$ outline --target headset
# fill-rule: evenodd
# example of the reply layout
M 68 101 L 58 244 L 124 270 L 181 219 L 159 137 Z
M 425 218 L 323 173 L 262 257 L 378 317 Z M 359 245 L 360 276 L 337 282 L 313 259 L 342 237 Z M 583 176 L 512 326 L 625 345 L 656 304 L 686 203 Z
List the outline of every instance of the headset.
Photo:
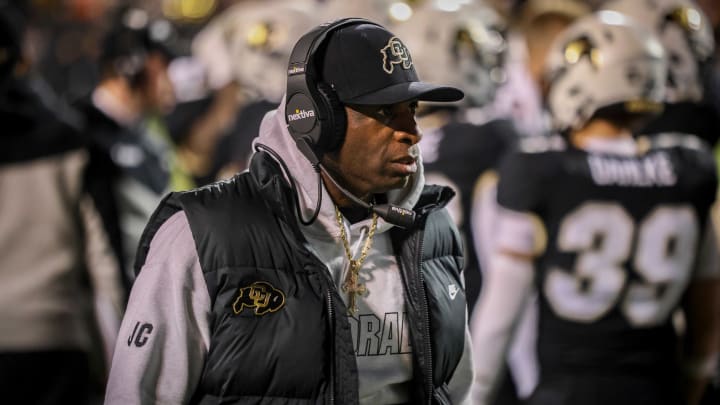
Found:
M 343 105 L 334 90 L 327 84 L 319 80 L 321 66 L 318 66 L 318 52 L 332 33 L 344 27 L 362 24 L 380 25 L 369 20 L 361 18 L 344 18 L 318 26 L 299 39 L 291 53 L 288 66 L 285 118 L 288 129 L 300 150 L 310 161 L 313 165 L 317 164 L 324 153 L 338 149 L 344 138 L 346 127 L 346 117 Z
M 339 29 L 354 25 L 369 24 L 384 28 L 378 24 L 364 18 L 345 18 L 318 26 L 301 37 L 295 45 L 291 53 L 288 66 L 285 118 L 289 132 L 294 139 L 299 150 L 307 158 L 318 173 L 322 171 L 338 189 L 356 204 L 377 214 L 388 222 L 404 228 L 412 226 L 415 218 L 415 212 L 404 208 L 386 204 L 378 205 L 366 203 L 341 186 L 336 181 L 325 169 L 320 162 L 322 155 L 326 152 L 337 150 L 343 142 L 347 125 L 344 106 L 333 89 L 319 79 L 320 68 L 318 64 L 317 54 L 331 34 Z M 318 204 L 312 218 L 306 222 L 300 215 L 301 222 L 306 225 L 312 223 L 319 213 L 320 203 L 320 179 L 318 178 Z M 279 157 L 266 146 L 257 145 L 262 149 L 272 153 L 275 157 Z
M 137 88 L 144 84 L 147 77 L 146 65 L 148 60 L 153 52 L 168 53 L 172 55 L 175 51 L 169 43 L 176 33 L 174 27 L 166 19 L 154 19 L 149 16 L 146 11 L 129 6 L 118 11 L 118 15 L 114 17 L 111 28 L 106 34 L 103 40 L 103 52 L 100 59 L 102 64 L 110 68 L 118 75 L 125 78 L 133 88 Z
M 148 48 L 144 40 L 146 27 L 136 28 L 131 27 L 118 20 L 106 35 L 103 41 L 103 53 L 101 56 L 101 63 L 110 68 L 117 75 L 123 77 L 129 82 L 132 87 L 139 87 L 145 79 L 145 66 L 148 55 Z

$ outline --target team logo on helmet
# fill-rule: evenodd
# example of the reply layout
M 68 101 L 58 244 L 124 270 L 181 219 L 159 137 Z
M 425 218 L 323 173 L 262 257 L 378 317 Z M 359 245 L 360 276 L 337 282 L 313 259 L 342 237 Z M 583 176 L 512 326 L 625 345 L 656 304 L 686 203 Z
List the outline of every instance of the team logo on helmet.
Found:
M 671 11 L 666 19 L 675 22 L 687 33 L 692 33 L 701 29 L 703 21 L 702 22 L 702 17 L 699 11 L 690 7 L 679 7 Z
M 587 36 L 572 41 L 565 46 L 564 53 L 565 61 L 569 64 L 574 64 L 579 62 L 583 57 L 587 57 L 595 69 L 600 68 L 602 59 L 600 52 Z
M 235 314 L 239 314 L 247 308 L 252 309 L 256 315 L 263 315 L 277 311 L 285 305 L 285 296 L 283 292 L 266 282 L 258 281 L 248 286 L 239 288 L 237 297 L 232 306 Z
M 412 60 L 409 52 L 405 45 L 396 37 L 391 37 L 386 46 L 381 49 L 380 51 L 383 56 L 383 69 L 386 73 L 391 74 L 393 73 L 395 65 L 401 65 L 402 69 L 409 70 L 412 66 Z

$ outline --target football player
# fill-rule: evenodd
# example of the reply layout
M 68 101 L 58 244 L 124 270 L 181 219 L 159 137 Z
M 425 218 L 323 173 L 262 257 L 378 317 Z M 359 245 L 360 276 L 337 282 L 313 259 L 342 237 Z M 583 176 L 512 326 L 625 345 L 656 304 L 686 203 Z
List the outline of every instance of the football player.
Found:
M 646 119 L 662 111 L 668 62 L 660 40 L 618 12 L 602 11 L 578 20 L 552 43 L 546 64 L 547 101 L 555 126 L 563 137 L 529 138 L 501 164 L 497 199 L 499 207 L 495 249 L 477 310 L 478 323 L 473 336 L 476 365 L 476 404 L 488 403 L 508 343 L 526 297 L 536 290 L 540 307 L 537 350 L 541 373 L 539 384 L 527 402 L 532 405 L 592 404 L 694 404 L 713 367 L 717 351 L 719 272 L 714 229 L 709 224 L 709 208 L 715 199 L 717 180 L 713 156 L 696 137 L 681 135 L 657 145 L 636 141 L 632 134 Z M 681 345 L 673 323 L 673 315 L 677 308 L 683 308 L 686 333 Z M 681 370 L 686 378 L 684 386 L 678 383 Z
M 614 0 L 604 4 L 603 8 L 620 12 L 633 18 L 647 28 L 653 30 L 663 44 L 668 55 L 669 71 L 667 78 L 667 91 L 663 113 L 643 128 L 640 132 L 657 142 L 664 142 L 668 132 L 678 132 L 694 134 L 716 148 L 717 159 L 717 141 L 720 136 L 720 115 L 711 100 L 711 83 L 715 46 L 712 25 L 708 17 L 695 1 L 689 0 L 661 0 L 647 1 L 625 0 Z M 716 403 L 720 397 L 720 380 L 715 379 L 711 391 L 706 394 L 706 403 Z M 714 210 L 716 228 L 720 223 L 718 216 L 720 212 L 716 204 Z M 720 372 L 720 360 L 716 368 Z M 716 400 L 709 399 L 714 395 Z
M 488 222 L 484 210 L 473 211 L 474 200 L 491 194 L 485 192 L 488 184 L 492 184 L 500 158 L 514 146 L 519 136 L 511 120 L 497 113 L 493 105 L 497 88 L 505 83 L 507 45 L 505 20 L 492 8 L 483 2 L 463 5 L 453 9 L 443 8 L 435 1 L 415 5 L 410 20 L 395 26 L 395 32 L 413 52 L 413 63 L 422 69 L 424 80 L 439 80 L 463 88 L 466 96 L 462 103 L 450 106 L 426 104 L 418 111 L 418 123 L 423 133 L 420 146 L 427 182 L 451 186 L 457 197 L 450 202 L 449 211 L 463 236 L 465 256 L 464 274 L 466 295 L 469 311 L 473 309 L 481 288 L 484 246 L 475 243 L 487 227 L 481 226 L 480 222 Z M 505 378 L 502 391 L 497 403 L 510 404 L 517 401 L 516 379 Z
M 649 123 L 641 132 L 649 135 L 676 131 L 696 135 L 713 146 L 720 135 L 720 118 L 705 94 L 709 84 L 715 46 L 712 27 L 708 18 L 699 6 L 693 0 L 655 0 L 651 1 L 623 0 L 614 0 L 604 4 L 602 8 L 620 12 L 633 18 L 656 34 L 665 48 L 668 57 L 669 69 L 665 107 L 663 113 L 657 118 Z
M 435 2 L 426 2 L 415 8 L 410 19 L 394 28 L 394 32 L 405 40 L 406 46 L 413 51 L 413 63 L 425 72 L 423 80 L 449 83 L 463 89 L 467 96 L 460 104 L 446 105 L 425 103 L 419 112 L 419 125 L 423 132 L 420 147 L 426 170 L 425 175 L 429 182 L 451 186 L 457 195 L 450 208 L 451 215 L 464 235 L 466 260 L 464 272 L 466 280 L 466 295 L 471 310 L 480 288 L 479 264 L 474 249 L 470 228 L 473 193 L 483 175 L 489 170 L 495 168 L 501 156 L 517 139 L 515 128 L 509 120 L 489 117 L 478 119 L 476 112 L 491 103 L 496 89 L 504 80 L 504 63 L 506 48 L 504 20 L 493 9 L 480 3 L 460 6 L 457 10 L 442 9 Z
M 218 179 L 228 178 L 245 169 L 252 151 L 251 142 L 256 135 L 262 119 L 267 112 L 275 108 L 283 97 L 287 72 L 287 62 L 295 40 L 321 21 L 317 13 L 315 0 L 300 0 L 292 2 L 281 0 L 241 2 L 227 9 L 213 19 L 193 40 L 193 53 L 208 66 L 211 85 L 220 89 L 221 95 L 230 92 L 237 101 L 235 123 L 220 141 L 215 152 L 213 174 Z
M 498 89 L 491 108 L 493 115 L 510 117 L 522 136 L 547 136 L 550 131 L 548 114 L 542 102 L 541 89 L 542 66 L 549 48 L 554 38 L 578 18 L 590 13 L 590 8 L 585 2 L 574 0 L 530 0 L 514 4 L 509 17 L 507 62 L 505 68 L 508 80 Z M 534 346 L 536 335 L 537 311 L 537 298 L 533 295 L 528 300 L 507 355 L 508 372 L 503 380 L 513 382 L 500 384 L 500 388 L 494 402 L 498 404 L 507 405 L 514 403 L 513 396 L 520 400 L 525 399 L 531 394 L 537 384 L 539 374 Z M 490 271 L 487 262 L 494 245 L 496 211 L 497 171 L 487 171 L 474 191 L 472 206 L 472 234 L 474 244 L 483 272 Z M 478 321 L 474 314 L 471 320 L 471 330 Z

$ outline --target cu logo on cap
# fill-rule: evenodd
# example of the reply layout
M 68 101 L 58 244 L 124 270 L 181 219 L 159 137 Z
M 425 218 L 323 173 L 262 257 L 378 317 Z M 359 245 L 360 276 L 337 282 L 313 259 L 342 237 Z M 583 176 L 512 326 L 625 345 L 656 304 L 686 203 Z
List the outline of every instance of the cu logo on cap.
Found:
M 267 282 L 257 281 L 248 286 L 239 288 L 237 297 L 232 306 L 234 314 L 240 314 L 246 307 L 254 310 L 255 315 L 264 315 L 270 312 L 276 312 L 284 306 L 285 302 L 285 294 L 280 290 L 275 288 Z
M 381 49 L 380 51 L 383 56 L 383 69 L 387 74 L 392 74 L 395 66 L 396 65 L 400 64 L 402 68 L 406 70 L 412 68 L 412 61 L 409 52 L 404 44 L 396 37 L 391 37 L 386 46 Z

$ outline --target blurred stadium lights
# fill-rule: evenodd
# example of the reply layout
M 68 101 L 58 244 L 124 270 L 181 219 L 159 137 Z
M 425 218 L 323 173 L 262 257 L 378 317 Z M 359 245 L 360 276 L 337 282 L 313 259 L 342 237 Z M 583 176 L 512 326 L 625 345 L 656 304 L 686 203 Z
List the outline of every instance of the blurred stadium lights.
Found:
M 388 9 L 389 14 L 391 19 L 398 22 L 408 21 L 412 16 L 414 10 L 426 4 L 430 4 L 435 8 L 445 11 L 453 12 L 459 10 L 464 5 L 473 3 L 473 0 L 400 0 L 398 1 L 390 2 Z
M 468 4 L 473 2 L 470 0 L 435 0 L 435 6 L 439 9 L 445 11 L 451 12 L 458 11 L 463 5 Z
M 407 3 L 403 2 L 393 2 L 389 7 L 389 13 L 391 18 L 395 21 L 403 22 L 408 20 L 412 17 L 413 11 L 411 7 Z
M 217 0 L 163 0 L 162 5 L 163 15 L 169 19 L 177 21 L 193 21 L 204 20 L 212 14 L 217 6 Z

